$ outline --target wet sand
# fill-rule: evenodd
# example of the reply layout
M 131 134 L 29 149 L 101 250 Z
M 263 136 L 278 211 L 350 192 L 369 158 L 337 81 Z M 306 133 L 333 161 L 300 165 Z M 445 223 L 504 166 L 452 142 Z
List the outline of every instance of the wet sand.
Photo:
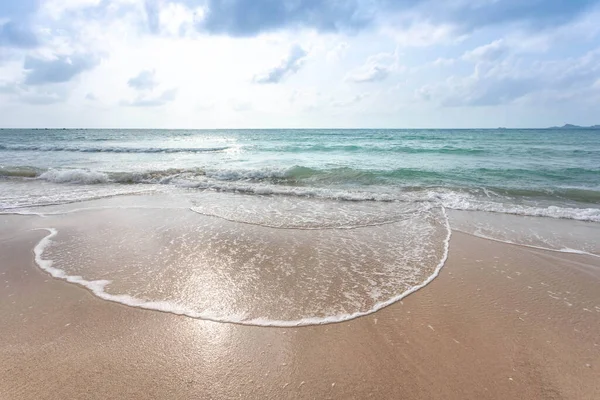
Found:
M 32 249 L 47 232 L 39 231 L 12 231 L 5 226 L 0 233 L 0 399 L 230 399 L 235 398 L 272 399 L 600 399 L 600 258 L 530 249 L 481 239 L 454 232 L 447 261 L 438 278 L 425 288 L 397 303 L 369 316 L 338 324 L 297 328 L 263 328 L 210 322 L 158 312 L 137 309 L 101 300 L 82 288 L 50 277 L 34 265 Z

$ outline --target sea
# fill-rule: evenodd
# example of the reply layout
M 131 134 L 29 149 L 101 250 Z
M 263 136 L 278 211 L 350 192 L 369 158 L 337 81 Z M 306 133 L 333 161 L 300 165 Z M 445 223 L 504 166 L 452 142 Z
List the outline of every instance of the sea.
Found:
M 215 321 L 264 326 L 296 326 L 340 322 L 372 313 L 424 287 L 438 275 L 448 256 L 453 231 L 540 250 L 600 257 L 600 129 L 388 130 L 179 130 L 5 129 L 0 131 L 0 218 L 14 230 L 43 230 L 33 257 L 40 268 L 55 277 L 86 287 L 99 298 L 133 306 Z

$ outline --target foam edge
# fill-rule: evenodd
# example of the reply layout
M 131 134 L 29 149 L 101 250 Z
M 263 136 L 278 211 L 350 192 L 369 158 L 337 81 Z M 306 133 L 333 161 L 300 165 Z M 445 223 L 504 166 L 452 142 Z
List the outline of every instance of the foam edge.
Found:
M 127 295 L 114 295 L 106 292 L 105 289 L 112 281 L 104 280 L 89 281 L 80 276 L 70 276 L 63 270 L 53 267 L 53 260 L 42 259 L 45 249 L 52 243 L 51 239 L 58 234 L 58 230 L 54 228 L 40 228 L 34 230 L 45 230 L 49 232 L 34 248 L 35 262 L 43 271 L 49 273 L 52 277 L 82 286 L 89 290 L 96 296 L 104 300 L 118 303 L 126 306 L 162 312 L 215 322 L 251 326 L 274 327 L 283 328 L 322 325 L 345 322 L 372 314 L 403 299 L 407 296 L 423 288 L 433 281 L 439 274 L 448 258 L 450 240 L 452 232 L 445 207 L 441 206 L 447 232 L 444 242 L 444 253 L 434 272 L 422 283 L 409 289 L 398 295 L 391 298 L 386 301 L 375 304 L 371 309 L 350 314 L 325 317 L 312 317 L 289 321 L 264 319 L 260 318 L 253 319 L 235 318 L 224 318 L 220 316 L 190 310 L 179 305 L 164 301 L 147 301 Z
M 455 229 L 455 231 L 474 237 L 486 240 L 527 248 L 546 251 L 553 252 L 569 254 L 573 254 L 589 256 L 593 257 L 600 258 L 599 254 L 592 253 L 581 250 L 569 248 L 566 247 L 561 249 L 551 248 L 547 247 L 524 244 L 506 240 L 499 239 L 484 235 L 468 232 L 463 230 Z

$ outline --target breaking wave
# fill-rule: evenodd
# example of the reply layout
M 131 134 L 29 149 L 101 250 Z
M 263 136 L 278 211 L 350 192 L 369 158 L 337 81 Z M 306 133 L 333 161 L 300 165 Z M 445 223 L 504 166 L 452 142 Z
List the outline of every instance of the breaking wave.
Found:
M 442 173 L 410 169 L 399 169 L 387 171 L 366 170 L 349 168 L 316 169 L 302 166 L 244 169 L 217 169 L 205 168 L 170 169 L 151 171 L 107 172 L 84 169 L 42 169 L 25 166 L 13 167 L 0 167 L 0 177 L 30 181 L 40 180 L 58 184 L 85 185 L 131 185 L 142 184 L 168 186 L 179 188 L 263 195 L 277 195 L 350 201 L 405 202 L 418 202 L 435 201 L 452 210 L 476 211 L 600 222 L 600 208 L 594 207 L 600 200 L 600 191 L 587 188 L 555 188 L 551 190 L 539 190 L 523 188 L 473 188 L 438 186 L 436 182 L 443 179 Z M 563 204 L 549 205 L 544 199 L 561 200 Z M 519 199 L 531 199 L 525 203 Z
M 202 153 L 219 152 L 229 150 L 231 147 L 217 147 L 199 148 L 195 147 L 183 148 L 159 147 L 113 147 L 91 146 L 87 147 L 83 146 L 79 147 L 71 146 L 30 145 L 0 145 L 0 150 L 17 151 L 61 152 L 99 153 Z

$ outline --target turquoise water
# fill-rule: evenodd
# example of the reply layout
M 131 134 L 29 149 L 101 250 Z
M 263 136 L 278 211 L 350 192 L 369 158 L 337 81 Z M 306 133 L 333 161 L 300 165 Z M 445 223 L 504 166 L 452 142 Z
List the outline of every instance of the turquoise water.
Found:
M 169 186 L 264 194 L 275 194 L 357 200 L 429 200 L 437 197 L 450 208 L 543 215 L 596 221 L 600 220 L 600 131 L 583 130 L 230 130 L 202 131 L 132 130 L 0 130 L 0 176 L 4 184 L 19 180 L 60 183 L 62 188 L 49 190 L 47 202 L 61 202 L 61 196 L 70 201 L 85 197 L 93 197 L 95 190 L 99 196 L 126 193 Z M 0 194 L 2 208 L 22 207 L 40 202 L 40 195 L 28 202 L 26 191 L 17 197 L 6 188 Z M 86 185 L 85 195 L 81 188 L 73 189 L 75 185 Z M 560 207 L 553 213 L 548 207 Z
M 454 231 L 540 250 L 574 253 L 596 260 L 600 255 L 600 131 L 587 130 L 270 130 L 200 131 L 60 130 L 0 130 L 0 215 L 1 224 L 10 230 L 46 229 L 46 235 L 34 249 L 36 265 L 53 276 L 85 287 L 104 300 L 204 319 L 253 325 L 292 326 L 338 322 L 368 315 L 424 287 L 436 277 L 449 255 Z

